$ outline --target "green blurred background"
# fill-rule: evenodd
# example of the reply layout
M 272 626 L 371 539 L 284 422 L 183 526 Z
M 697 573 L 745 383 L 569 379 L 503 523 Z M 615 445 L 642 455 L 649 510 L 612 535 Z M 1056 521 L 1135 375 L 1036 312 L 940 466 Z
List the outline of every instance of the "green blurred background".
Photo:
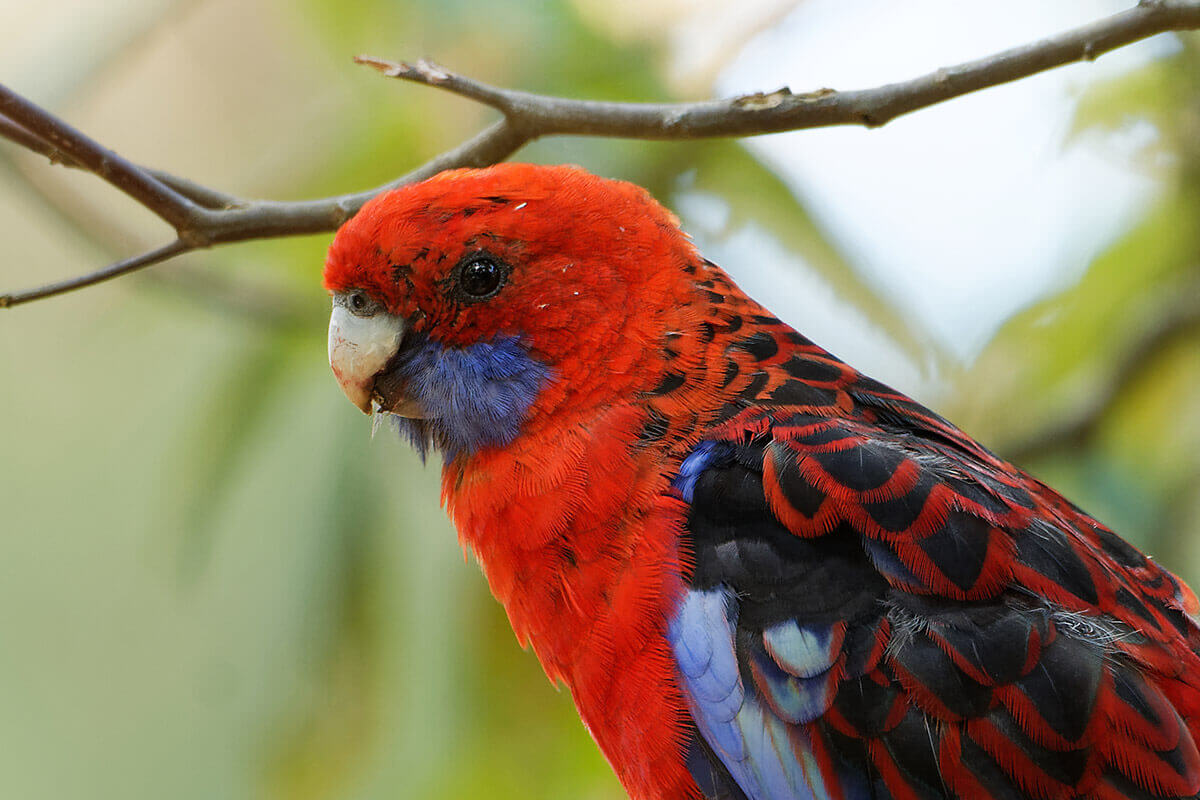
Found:
M 114 283 L 0 314 L 0 798 L 41 798 L 407 798 L 618 798 L 621 792 L 562 692 L 551 690 L 532 655 L 520 651 L 473 564 L 466 563 L 437 503 L 438 473 L 390 436 L 376 437 L 340 394 L 325 365 L 326 307 L 318 276 L 328 235 L 197 253 Z M 1048 130 L 1047 168 L 1085 147 L 1132 186 L 1119 216 L 1089 212 L 1107 193 L 1083 188 L 1044 223 L 1053 246 L 1036 248 L 1049 265 L 1037 281 L 975 267 L 995 247 L 1025 240 L 1022 226 L 982 225 L 973 251 L 951 253 L 933 279 L 882 266 L 856 246 L 887 227 L 866 215 L 829 216 L 821 184 L 794 167 L 817 131 L 744 142 L 656 143 L 554 139 L 535 144 L 521 159 L 570 163 L 643 184 L 679 211 L 705 251 L 822 344 L 937 408 L 1004 455 L 1018 460 L 1194 583 L 1200 574 L 1200 41 L 1185 36 L 1107 72 L 1086 64 L 1030 84 L 1060 93 L 1067 124 Z M 729 93 L 735 66 L 768 54 L 756 88 L 818 89 L 822 78 L 770 69 L 772 48 L 788 50 L 788 30 L 842 13 L 800 1 L 721 2 L 561 0 L 543 2 L 146 0 L 127 2 L 0 2 L 0 28 L 20 32 L 0 58 L 4 81 L 130 157 L 241 195 L 297 199 L 376 186 L 467 137 L 492 118 L 487 110 L 434 91 L 384 80 L 348 60 L 360 51 L 400 59 L 427 56 L 491 83 L 583 98 L 670 100 Z M 95 179 L 56 168 L 6 145 L 0 148 L 0 278 L 6 291 L 81 272 L 167 239 L 150 215 Z M 966 203 L 996 191 L 969 167 L 985 164 L 1013 121 L 987 118 L 1009 88 L 959 101 L 995 138 L 971 143 L 966 165 L 939 179 Z M 878 196 L 894 198 L 887 218 L 937 250 L 950 225 L 880 171 Z M 872 131 L 821 131 L 850 164 L 907 125 L 959 125 L 949 116 Z M 1030 3 L 973 12 L 981 29 L 1027 12 L 1031 38 L 1061 28 Z M 943 22 L 947 3 L 922 0 L 905 13 L 915 30 Z M 890 53 L 871 49 L 850 57 L 897 81 Z M 987 306 L 988 282 L 1017 284 L 1019 301 Z M 1066 2 L 1081 23 L 1122 3 Z M 945 286 L 962 292 L 926 307 L 898 299 L 904 290 L 926 299 Z M 1031 182 L 994 201 L 1019 206 L 1044 190 Z M 930 52 L 928 69 L 989 51 Z M 917 140 L 933 172 L 947 142 Z

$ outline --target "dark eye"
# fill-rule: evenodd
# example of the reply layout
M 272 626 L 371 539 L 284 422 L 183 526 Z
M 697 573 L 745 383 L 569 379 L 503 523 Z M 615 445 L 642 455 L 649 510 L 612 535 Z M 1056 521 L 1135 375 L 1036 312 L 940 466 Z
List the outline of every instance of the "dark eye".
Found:
M 379 304 L 365 291 L 359 289 L 346 292 L 340 301 L 352 314 L 362 317 L 369 317 L 381 310 Z
M 484 258 L 477 258 L 464 264 L 459 275 L 459 286 L 463 293 L 473 299 L 485 299 L 496 293 L 502 284 L 504 276 L 504 270 L 499 264 L 492 260 Z

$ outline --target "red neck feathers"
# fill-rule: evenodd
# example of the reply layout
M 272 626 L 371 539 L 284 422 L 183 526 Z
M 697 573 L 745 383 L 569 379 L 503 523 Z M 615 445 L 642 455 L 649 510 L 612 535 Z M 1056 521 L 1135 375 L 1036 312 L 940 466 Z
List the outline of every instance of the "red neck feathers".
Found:
M 728 350 L 712 336 L 711 321 L 766 312 L 735 288 L 721 270 L 694 255 L 684 272 L 687 297 L 663 305 L 658 314 L 630 319 L 627 342 L 639 343 L 625 350 L 596 348 L 595 367 L 565 376 L 536 402 L 519 438 L 503 450 L 489 450 L 445 464 L 442 496 L 464 543 L 476 554 L 522 645 L 532 646 L 550 678 L 570 687 L 581 715 L 632 796 L 642 798 L 700 797 L 684 765 L 686 715 L 664 633 L 690 566 L 679 545 L 687 507 L 669 492 L 668 478 L 700 436 L 702 425 L 723 402 Z M 687 374 L 686 386 L 674 378 Z

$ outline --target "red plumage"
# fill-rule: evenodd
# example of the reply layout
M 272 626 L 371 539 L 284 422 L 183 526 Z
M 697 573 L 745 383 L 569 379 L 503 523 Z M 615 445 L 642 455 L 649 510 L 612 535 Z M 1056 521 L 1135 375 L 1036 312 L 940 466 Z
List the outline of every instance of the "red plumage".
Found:
M 330 251 L 324 281 L 337 298 L 363 291 L 407 331 L 397 355 L 377 375 L 376 398 L 390 409 L 437 384 L 402 358 L 417 342 L 480 359 L 478 344 L 514 340 L 547 377 L 521 409 L 510 441 L 447 449 L 442 498 L 465 544 L 476 554 L 522 645 L 532 646 L 550 678 L 569 687 L 585 723 L 634 798 L 799 798 L 809 791 L 844 797 L 1183 797 L 1200 793 L 1200 686 L 1195 597 L 1179 581 L 1045 485 L 992 454 L 936 414 L 852 369 L 781 323 L 699 255 L 669 213 L 638 188 L 566 168 L 503 165 L 448 173 L 376 198 L 340 231 Z M 501 265 L 502 285 L 484 300 L 463 293 L 461 272 L 481 259 Z M 713 644 L 736 655 L 738 670 L 729 676 L 692 654 Z M 720 677 L 744 697 L 731 723 L 720 716 L 730 696 L 704 692 Z M 688 618 L 688 603 L 722 593 L 724 611 Z M 426 393 L 425 436 L 455 422 L 433 413 Z M 486 396 L 497 388 L 482 379 L 466 390 Z

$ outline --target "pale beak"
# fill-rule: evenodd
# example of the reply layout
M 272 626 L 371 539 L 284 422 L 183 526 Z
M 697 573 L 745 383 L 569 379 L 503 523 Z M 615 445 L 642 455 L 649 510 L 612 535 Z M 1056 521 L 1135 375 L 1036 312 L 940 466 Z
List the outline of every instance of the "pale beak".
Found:
M 398 350 L 404 331 L 403 318 L 382 311 L 366 316 L 355 315 L 344 305 L 335 303 L 331 315 L 328 338 L 328 350 L 330 365 L 344 393 L 364 413 L 370 414 L 372 410 L 372 399 L 376 377 Z

